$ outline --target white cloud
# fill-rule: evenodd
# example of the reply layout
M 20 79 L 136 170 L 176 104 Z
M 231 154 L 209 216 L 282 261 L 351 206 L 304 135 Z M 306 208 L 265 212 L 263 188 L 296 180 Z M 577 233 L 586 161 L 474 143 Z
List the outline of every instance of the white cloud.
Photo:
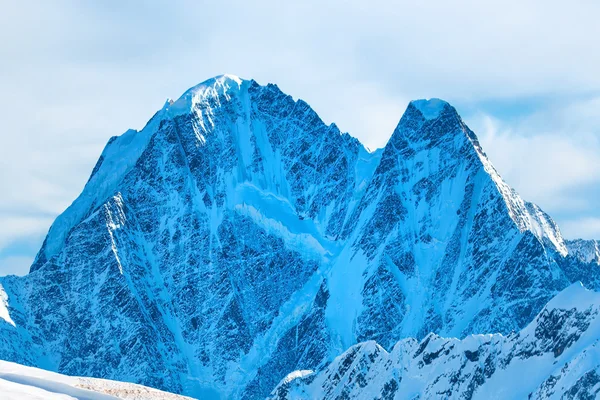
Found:
M 587 218 L 576 219 L 570 220 L 565 222 L 561 227 L 561 231 L 565 237 L 578 237 L 595 238 L 600 241 L 600 217 L 585 217 Z
M 32 263 L 34 258 L 33 256 L 15 256 L 1 257 L 0 255 L 0 276 L 11 275 L 16 275 L 21 276 L 27 274 Z

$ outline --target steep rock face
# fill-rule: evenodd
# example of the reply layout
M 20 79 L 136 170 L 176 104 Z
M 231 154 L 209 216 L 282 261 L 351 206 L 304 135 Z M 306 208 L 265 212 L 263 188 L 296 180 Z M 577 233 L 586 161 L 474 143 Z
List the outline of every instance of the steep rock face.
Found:
M 295 101 L 273 85 L 263 86 L 231 76 L 219 76 L 190 89 L 178 101 L 168 101 L 141 131 L 130 131 L 108 142 L 82 194 L 53 224 L 28 276 L 1 278 L 6 316 L 0 311 L 0 357 L 65 373 L 131 381 L 197 397 L 262 398 L 290 371 L 316 369 L 359 341 L 375 339 L 387 349 L 404 336 L 424 337 L 431 331 L 460 337 L 479 332 L 509 332 L 524 327 L 555 293 L 577 279 L 597 288 L 596 264 L 564 243 L 554 222 L 536 206 L 525 202 L 499 178 L 473 135 L 450 105 L 440 100 L 411 102 L 386 148 L 369 154 L 357 140 L 324 123 L 304 101 Z
M 519 332 L 508 335 L 471 335 L 462 340 L 446 339 L 431 333 L 420 342 L 410 338 L 400 341 L 388 352 L 372 340 L 354 346 L 318 372 L 298 371 L 283 380 L 272 393 L 271 399 L 366 399 L 415 399 L 458 398 L 462 399 L 523 398 L 537 399 L 596 398 L 600 395 L 600 347 L 600 295 L 586 290 L 579 284 L 573 284 L 552 300 L 529 325 Z

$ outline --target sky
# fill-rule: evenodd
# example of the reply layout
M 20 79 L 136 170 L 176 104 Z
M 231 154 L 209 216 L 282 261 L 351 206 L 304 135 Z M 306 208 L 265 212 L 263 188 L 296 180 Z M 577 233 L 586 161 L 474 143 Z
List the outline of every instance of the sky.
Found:
M 438 97 L 450 102 L 477 135 L 496 169 L 525 199 L 537 203 L 557 221 L 565 238 L 600 238 L 600 60 L 600 2 L 595 0 L 551 1 L 427 1 L 423 2 L 361 1 L 133 1 L 27 0 L 3 3 L 0 18 L 0 191 L 0 274 L 26 274 L 52 222 L 81 191 L 107 140 L 131 128 L 140 129 L 168 98 L 177 98 L 188 88 L 213 76 L 229 73 L 264 84 L 274 82 L 286 93 L 309 102 L 327 124 L 333 122 L 372 149 L 384 146 L 411 99 Z

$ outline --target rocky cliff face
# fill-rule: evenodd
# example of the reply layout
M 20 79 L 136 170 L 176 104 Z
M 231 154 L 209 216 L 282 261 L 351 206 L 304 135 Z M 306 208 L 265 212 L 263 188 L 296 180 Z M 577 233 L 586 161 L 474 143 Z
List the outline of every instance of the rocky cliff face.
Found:
M 295 101 L 273 85 L 264 86 L 232 76 L 218 76 L 191 89 L 175 102 L 168 101 L 141 131 L 130 131 L 109 141 L 80 197 L 54 222 L 28 276 L 1 278 L 5 319 L 0 319 L 0 358 L 66 373 L 125 380 L 202 398 L 264 398 L 289 371 L 319 368 L 359 341 L 374 340 L 388 350 L 402 337 L 424 338 L 430 332 L 461 338 L 473 333 L 496 332 L 505 333 L 525 327 L 557 292 L 578 279 L 593 288 L 598 287 L 597 262 L 585 247 L 565 243 L 552 219 L 536 206 L 522 200 L 497 174 L 478 142 L 452 106 L 440 100 L 412 101 L 385 148 L 369 154 L 357 140 L 322 122 L 305 101 Z

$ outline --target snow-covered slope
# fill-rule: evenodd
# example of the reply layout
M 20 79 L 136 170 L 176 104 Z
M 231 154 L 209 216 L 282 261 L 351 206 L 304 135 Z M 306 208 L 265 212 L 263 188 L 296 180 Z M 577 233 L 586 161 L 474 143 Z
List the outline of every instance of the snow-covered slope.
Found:
M 136 384 L 91 378 L 67 376 L 10 362 L 0 361 L 0 397 L 4 400 L 66 400 L 70 399 L 87 400 L 113 400 L 117 399 L 138 400 L 191 400 L 190 398 L 161 391 Z
M 290 373 L 272 393 L 272 399 L 437 399 L 442 398 L 483 399 L 591 399 L 600 397 L 600 294 L 588 291 L 577 283 L 567 288 L 549 302 L 530 324 L 519 332 L 508 335 L 471 335 L 461 340 L 444 338 L 431 333 L 419 342 L 413 338 L 400 341 L 389 352 L 372 340 L 355 345 L 319 371 L 298 371 Z
M 201 398 L 264 398 L 289 371 L 316 369 L 358 342 L 373 339 L 387 349 L 403 337 L 424 338 L 431 330 L 445 336 L 464 337 L 472 333 L 507 332 L 524 328 L 556 293 L 579 279 L 590 288 L 599 288 L 597 263 L 564 242 L 554 221 L 534 204 L 526 203 L 500 178 L 471 132 L 451 105 L 438 99 L 411 102 L 385 148 L 369 153 L 356 139 L 323 122 L 307 104 L 280 91 L 278 87 L 227 75 L 211 79 L 188 90 L 178 101 L 167 101 L 140 132 L 131 130 L 109 141 L 82 193 L 53 224 L 28 276 L 0 278 L 0 358 L 68 374 L 125 380 Z

